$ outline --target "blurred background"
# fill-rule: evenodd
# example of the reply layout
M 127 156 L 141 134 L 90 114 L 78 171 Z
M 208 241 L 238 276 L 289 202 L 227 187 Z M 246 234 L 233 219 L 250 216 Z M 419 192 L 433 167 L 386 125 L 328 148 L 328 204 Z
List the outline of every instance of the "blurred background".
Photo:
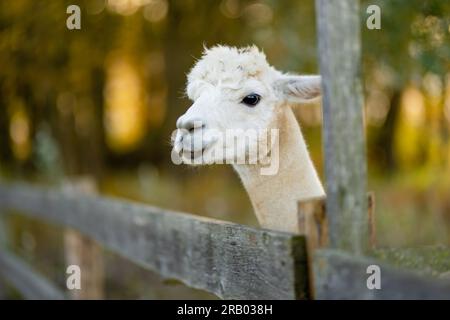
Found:
M 223 44 L 239 46 L 255 44 L 264 50 L 270 63 L 280 70 L 301 73 L 318 73 L 314 1 L 238 0 L 195 1 L 139 0 L 40 1 L 18 0 L 0 2 L 0 180 L 19 180 L 56 187 L 80 176 L 93 178 L 102 194 L 135 200 L 162 207 L 257 226 L 249 200 L 237 177 L 227 165 L 193 168 L 174 165 L 170 159 L 170 136 L 175 127 L 175 121 L 191 104 L 184 96 L 185 76 L 206 45 Z M 363 65 L 362 73 L 365 91 L 365 119 L 370 190 L 375 190 L 377 234 L 379 246 L 405 246 L 450 244 L 450 2 L 438 0 L 365 0 L 361 2 Z M 212 296 L 157 277 L 106 251 L 106 298 L 203 298 Z M 13 230 L 15 250 L 42 272 L 64 284 L 62 230 L 21 216 L 14 216 L 9 223 Z M 323 177 L 320 105 L 307 105 L 296 111 L 316 166 Z M 381 9 L 381 30 L 368 30 L 365 26 L 369 4 L 378 4 Z M 66 7 L 75 3 L 81 7 L 81 30 L 68 30 Z

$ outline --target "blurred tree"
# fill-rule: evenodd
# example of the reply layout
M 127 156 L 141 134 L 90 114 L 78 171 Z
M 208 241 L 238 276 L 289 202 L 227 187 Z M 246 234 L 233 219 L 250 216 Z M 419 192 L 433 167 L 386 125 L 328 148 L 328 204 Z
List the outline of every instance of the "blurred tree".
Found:
M 104 167 L 135 166 L 143 161 L 182 172 L 170 164 L 169 139 L 177 117 L 191 104 L 184 96 L 185 75 L 206 46 L 222 43 L 241 46 L 254 43 L 261 47 L 274 65 L 287 71 L 317 73 L 314 0 L 296 1 L 253 0 L 175 1 L 159 0 L 139 1 L 99 0 L 61 1 L 48 3 L 26 0 L 0 3 L 0 122 L 2 131 L 0 156 L 3 161 L 12 161 L 13 155 L 10 128 L 15 101 L 21 101 L 23 112 L 29 124 L 29 136 L 32 152 L 18 166 L 22 168 L 42 168 L 42 163 L 52 161 L 66 174 L 89 174 L 100 176 Z M 433 139 L 421 142 L 417 153 L 420 161 L 422 144 L 426 144 L 426 159 L 434 159 L 437 150 L 448 144 L 448 122 L 444 121 L 443 101 L 434 102 L 423 79 L 435 79 L 436 74 L 442 92 L 447 87 L 445 76 L 449 69 L 450 51 L 449 30 L 450 3 L 445 1 L 363 0 L 361 6 L 364 73 L 367 91 L 370 160 L 383 171 L 397 169 L 398 157 L 394 140 L 403 114 L 400 109 L 404 88 L 413 85 L 425 94 L 426 116 L 431 125 L 424 128 Z M 303 107 L 298 113 L 307 132 L 311 126 L 312 151 L 320 154 L 319 135 L 320 114 Z M 82 30 L 70 31 L 66 28 L 66 6 L 77 3 L 82 9 Z M 382 30 L 365 29 L 366 7 L 370 4 L 380 5 L 382 13 Z M 128 75 L 118 73 L 115 82 L 118 86 L 110 86 L 113 60 L 115 65 L 123 65 Z M 133 142 L 125 148 L 115 148 L 125 132 L 134 132 Z M 45 148 L 38 147 L 43 140 L 47 146 L 56 142 L 55 156 L 44 159 Z M 111 140 L 112 127 L 117 135 Z
M 416 0 L 408 1 L 396 0 L 390 1 L 380 0 L 372 1 L 364 0 L 362 7 L 362 17 L 367 17 L 365 10 L 370 3 L 380 6 L 382 14 L 381 30 L 370 30 L 365 27 L 365 19 L 363 19 L 363 54 L 366 86 L 370 87 L 374 85 L 388 94 L 389 104 L 384 123 L 374 131 L 375 136 L 372 140 L 374 144 L 370 158 L 376 163 L 383 163 L 390 173 L 399 168 L 396 164 L 395 147 L 393 138 L 399 121 L 401 96 L 403 88 L 411 83 L 420 88 L 422 84 L 420 80 L 428 73 L 436 74 L 443 82 L 450 67 L 450 43 L 449 39 L 450 3 L 446 1 L 422 1 Z M 380 107 L 380 104 L 374 104 L 374 108 Z M 437 118 L 442 119 L 442 114 Z

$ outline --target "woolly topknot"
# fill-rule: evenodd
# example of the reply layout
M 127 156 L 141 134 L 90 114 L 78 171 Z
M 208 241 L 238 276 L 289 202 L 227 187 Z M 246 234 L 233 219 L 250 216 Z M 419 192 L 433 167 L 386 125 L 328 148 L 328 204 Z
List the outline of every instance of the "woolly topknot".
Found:
M 193 67 L 188 75 L 187 93 L 189 97 L 195 96 L 195 92 L 198 87 L 206 83 L 215 86 L 223 84 L 233 87 L 238 87 L 244 81 L 250 78 L 257 78 L 261 79 L 271 76 L 275 70 L 268 64 L 265 54 L 259 50 L 255 45 L 241 48 L 219 45 L 209 48 L 205 48 L 202 57 Z

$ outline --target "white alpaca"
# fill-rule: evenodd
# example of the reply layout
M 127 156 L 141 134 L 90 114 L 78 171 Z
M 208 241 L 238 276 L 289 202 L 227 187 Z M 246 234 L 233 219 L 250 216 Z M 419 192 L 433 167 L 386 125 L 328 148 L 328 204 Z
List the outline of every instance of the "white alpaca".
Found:
M 181 155 L 182 162 L 189 163 L 201 158 L 197 163 L 209 163 L 221 160 L 228 163 L 232 162 L 248 193 L 258 220 L 262 227 L 283 231 L 298 232 L 297 201 L 308 198 L 324 197 L 325 193 L 309 155 L 298 123 L 291 108 L 292 104 L 309 101 L 320 96 L 320 76 L 307 76 L 283 74 L 272 67 L 267 63 L 265 55 L 254 46 L 241 49 L 223 46 L 217 46 L 210 49 L 206 49 L 202 57 L 188 74 L 187 95 L 194 103 L 178 120 L 173 152 Z M 228 150 L 236 150 L 227 141 L 220 144 L 207 132 L 226 132 L 231 129 L 258 130 L 279 129 L 278 140 L 279 161 L 276 175 L 263 175 L 261 169 L 267 166 L 259 163 L 238 164 L 232 161 L 241 156 L 245 157 L 252 145 L 256 145 L 262 141 L 259 137 L 250 137 L 245 148 L 237 148 L 237 153 L 230 157 Z M 259 160 L 265 159 L 274 152 L 272 138 L 266 154 L 258 154 Z

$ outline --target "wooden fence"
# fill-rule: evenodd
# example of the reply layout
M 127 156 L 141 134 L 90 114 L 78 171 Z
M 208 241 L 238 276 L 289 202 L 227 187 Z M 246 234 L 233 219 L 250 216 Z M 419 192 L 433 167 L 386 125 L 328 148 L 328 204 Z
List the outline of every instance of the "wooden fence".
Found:
M 165 211 L 157 208 L 99 197 L 88 196 L 71 192 L 59 192 L 24 186 L 10 186 L 0 186 L 0 209 L 14 209 L 36 218 L 45 220 L 51 223 L 73 228 L 94 239 L 99 243 L 133 262 L 158 273 L 163 277 L 177 279 L 192 287 L 206 290 L 224 298 L 246 298 L 289 299 L 306 297 L 307 291 L 305 277 L 306 271 L 304 243 L 304 237 L 249 227 L 181 213 Z M 16 269 L 11 266 L 22 264 L 18 258 L 9 253 L 1 253 L 0 258 L 0 265 L 6 265 L 6 278 L 21 280 L 24 268 Z M 39 277 L 34 277 L 35 291 L 44 283 Z M 43 285 L 43 294 L 54 293 L 50 285 Z M 21 274 L 10 277 L 19 269 Z
M 205 290 L 225 299 L 300 299 L 311 298 L 314 291 L 317 298 L 450 298 L 450 281 L 436 280 L 400 270 L 374 258 L 353 255 L 342 250 L 318 249 L 314 251 L 313 279 L 309 278 L 306 244 L 306 236 L 260 229 L 183 213 L 166 211 L 159 208 L 97 196 L 89 196 L 81 193 L 56 191 L 22 184 L 0 185 L 0 210 L 7 215 L 10 210 L 57 225 L 72 228 L 93 239 L 105 247 L 133 262 L 166 278 L 179 280 L 191 287 Z M 68 297 L 63 290 L 58 288 L 23 262 L 21 258 L 4 248 L 0 252 L 0 275 L 29 299 L 63 299 Z M 366 285 L 368 275 L 365 269 L 374 264 L 380 266 L 382 273 L 382 290 L 369 290 Z
M 205 290 L 225 299 L 302 299 L 309 298 L 328 299 L 351 298 L 362 299 L 439 298 L 450 299 L 450 279 L 434 279 L 398 268 L 377 257 L 383 256 L 383 250 L 374 250 L 369 245 L 369 224 L 366 190 L 366 167 L 362 107 L 363 101 L 360 79 L 359 1 L 349 0 L 316 0 L 320 65 L 323 78 L 324 142 L 327 187 L 326 216 L 320 216 L 305 203 L 299 205 L 300 235 L 255 228 L 133 203 L 79 193 L 51 190 L 20 184 L 0 184 L 0 212 L 5 214 L 12 210 L 55 224 L 74 229 L 127 259 L 166 278 L 178 279 L 188 286 Z M 62 299 L 67 297 L 65 292 L 34 271 L 17 256 L 12 253 L 5 244 L 5 231 L 0 218 L 0 275 L 22 293 L 25 298 L 36 299 L 42 298 Z M 367 285 L 367 268 L 370 264 L 378 266 L 381 272 L 381 289 L 369 289 Z M 328 230 L 328 241 L 322 241 L 324 230 Z M 398 256 L 404 257 L 404 250 L 394 250 Z M 443 261 L 450 268 L 450 259 Z M 437 261 L 430 261 L 431 268 Z

